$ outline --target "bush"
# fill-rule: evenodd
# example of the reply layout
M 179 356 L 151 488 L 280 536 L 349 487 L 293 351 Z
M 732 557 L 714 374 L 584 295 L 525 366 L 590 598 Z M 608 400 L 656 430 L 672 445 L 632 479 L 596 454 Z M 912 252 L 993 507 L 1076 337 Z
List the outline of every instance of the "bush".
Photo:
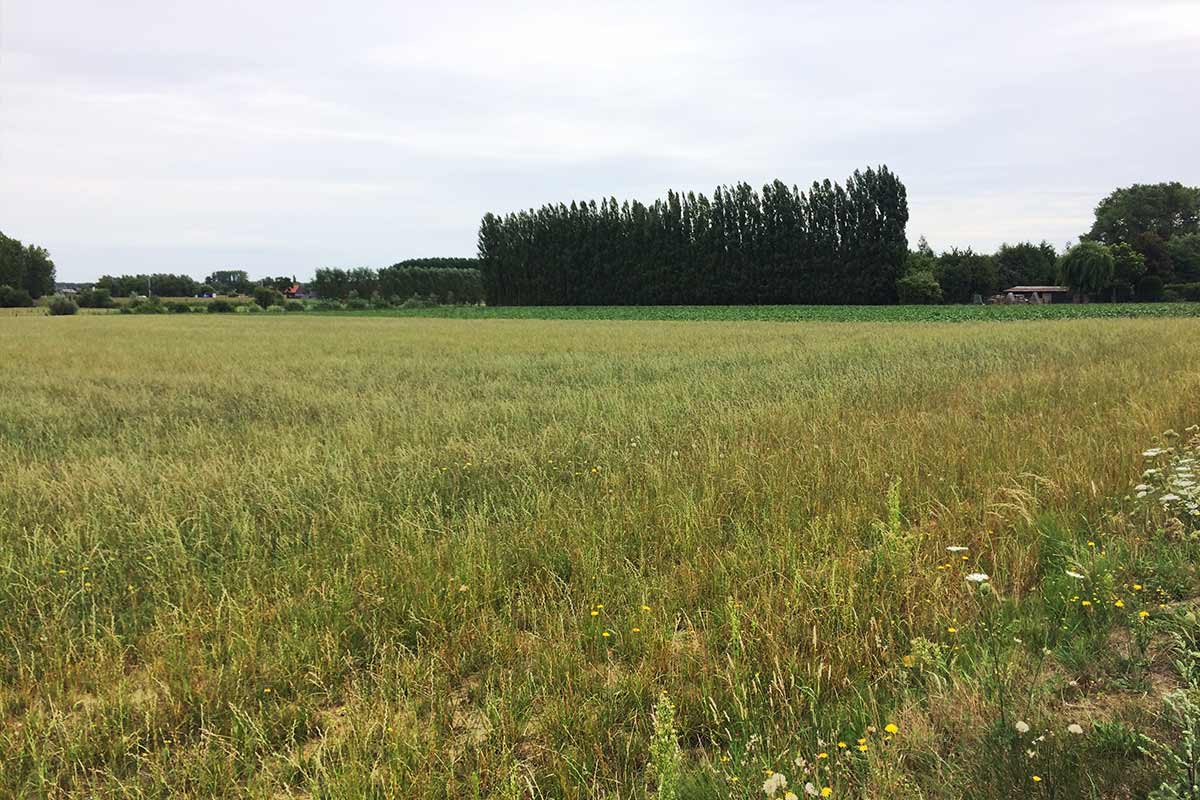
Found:
M 63 295 L 55 295 L 48 302 L 49 315 L 56 316 L 74 315 L 78 312 L 79 306 L 70 298 Z
M 1166 299 L 1168 292 L 1183 300 L 1192 301 L 1200 301 L 1200 282 L 1192 282 L 1190 283 L 1179 283 L 1169 284 L 1164 287 L 1164 299 Z
M 209 303 L 207 309 L 207 313 L 232 313 L 236 310 L 233 304 L 226 300 L 217 299 Z
M 282 293 L 270 286 L 257 286 L 254 290 L 253 295 L 255 303 L 264 309 L 282 304 L 284 299 Z
M 403 309 L 424 308 L 435 307 L 438 303 L 419 295 L 415 294 L 406 300 L 399 307 Z
M 158 314 L 167 313 L 167 309 L 158 297 L 136 297 L 128 304 L 131 312 L 137 314 Z
M 367 300 L 360 297 L 350 297 L 345 304 L 345 308 L 349 310 L 366 310 L 371 306 Z
M 75 299 L 78 305 L 82 308 L 112 308 L 115 304 L 112 298 L 111 292 L 107 289 L 101 288 L 86 288 L 79 291 Z
M 304 312 L 305 308 L 304 303 L 298 300 L 287 300 L 283 306 L 286 312 Z
M 280 305 L 272 305 L 264 309 L 264 311 L 272 313 L 285 313 L 285 309 Z
M 16 288 L 6 285 L 0 285 L 0 307 L 30 307 L 34 305 L 33 300 L 29 292 L 21 288 Z
M 328 300 L 321 300 L 313 307 L 318 311 L 336 311 L 343 310 L 344 306 L 336 301 Z
M 255 303 L 250 303 L 250 304 L 235 306 L 235 311 L 239 313 L 246 313 L 255 314 L 262 313 L 266 310 L 264 308 Z
M 192 309 L 190 305 L 186 303 L 178 301 L 171 301 L 166 304 L 167 310 L 171 313 L 190 313 Z
M 1146 302 L 1156 302 L 1161 300 L 1163 293 L 1164 287 L 1162 279 L 1156 275 L 1146 275 L 1137 283 L 1136 296 L 1139 301 Z
M 896 286 L 900 304 L 936 304 L 942 302 L 943 297 L 941 287 L 936 278 L 931 272 L 921 271 L 907 275 L 897 281 Z

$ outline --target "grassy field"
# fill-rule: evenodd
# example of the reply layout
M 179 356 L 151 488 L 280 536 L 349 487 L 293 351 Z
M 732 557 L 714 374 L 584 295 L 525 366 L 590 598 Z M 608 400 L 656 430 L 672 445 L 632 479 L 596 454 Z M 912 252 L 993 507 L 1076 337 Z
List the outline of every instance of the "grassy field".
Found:
M 262 315 L 0 317 L 0 797 L 764 798 L 764 781 L 835 797 L 1141 797 L 1182 769 L 1171 757 L 1193 720 L 1178 689 L 1200 677 L 1200 622 L 1191 610 L 1199 548 L 1181 524 L 1133 493 L 1148 462 L 1183 454 L 1185 434 L 1165 454 L 1142 456 L 1163 431 L 1200 421 L 1200 320 L 1128 319 L 951 324 L 622 322 Z

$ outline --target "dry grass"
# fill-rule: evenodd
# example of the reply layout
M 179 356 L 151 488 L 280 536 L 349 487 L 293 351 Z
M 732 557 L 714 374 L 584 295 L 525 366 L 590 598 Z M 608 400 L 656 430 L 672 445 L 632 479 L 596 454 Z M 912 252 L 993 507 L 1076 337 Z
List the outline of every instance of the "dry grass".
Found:
M 958 325 L 579 322 L 199 315 L 0 319 L 0 794 L 43 796 L 472 796 L 645 797 L 650 708 L 663 688 L 677 704 L 692 796 L 759 795 L 760 771 L 901 712 L 938 748 L 955 722 L 935 719 L 939 708 L 970 722 L 987 716 L 977 703 L 948 704 L 909 685 L 900 662 L 918 635 L 949 644 L 947 625 L 969 631 L 976 611 L 961 572 L 987 571 L 1007 599 L 1034 603 L 1042 589 L 1048 531 L 1070 543 L 1099 526 L 1140 470 L 1139 450 L 1159 431 L 1200 420 L 1200 321 L 1102 320 Z M 848 770 L 839 791 L 866 796 L 953 796 L 978 777 L 979 746 L 964 766 L 916 756 Z M 1114 527 L 1107 534 L 1135 563 L 1153 547 Z M 887 490 L 899 479 L 902 526 L 886 534 Z M 939 570 L 950 544 L 970 546 L 969 561 Z M 965 660 L 955 680 L 972 681 Z

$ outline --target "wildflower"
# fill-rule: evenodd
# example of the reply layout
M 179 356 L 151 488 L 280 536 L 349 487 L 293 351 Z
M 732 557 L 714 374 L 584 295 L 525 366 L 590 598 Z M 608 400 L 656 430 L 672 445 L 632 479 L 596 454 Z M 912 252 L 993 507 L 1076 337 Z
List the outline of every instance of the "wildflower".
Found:
M 783 774 L 776 772 L 770 775 L 764 782 L 762 786 L 764 794 L 769 798 L 774 797 L 779 790 L 786 788 L 787 784 L 787 779 Z
M 609 638 L 610 636 L 610 632 L 606 630 L 602 633 L 602 637 L 605 638 Z
M 1096 545 L 1094 541 L 1089 540 L 1087 543 L 1088 548 L 1089 547 L 1094 548 Z
M 650 612 L 652 608 L 648 605 L 642 605 L 640 609 L 644 612 Z
M 818 796 L 818 792 L 815 786 L 812 782 L 807 782 L 804 787 L 804 791 L 806 795 L 814 797 Z
M 1149 612 L 1144 610 L 1140 610 L 1138 615 L 1140 619 L 1145 619 L 1149 616 Z
M 847 746 L 846 742 L 842 741 L 838 741 L 836 746 L 840 749 L 844 749 L 848 747 Z
M 1143 457 L 1152 458 L 1158 456 L 1164 452 L 1162 448 L 1152 448 L 1147 450 L 1142 453 Z
M 1071 570 L 1067 570 L 1066 573 L 1067 576 L 1080 580 L 1085 579 L 1086 576 L 1077 572 Z
M 798 796 L 794 792 L 788 791 L 784 796 L 784 800 L 799 800 Z
M 869 748 L 868 745 L 864 744 L 858 744 L 857 749 L 861 752 L 867 752 Z
M 860 738 L 856 741 L 859 745 L 863 745 L 867 742 L 865 738 Z
M 1179 496 L 1173 493 L 1169 493 L 1164 495 L 1160 498 L 1160 502 L 1165 504 L 1171 502 L 1177 501 L 1181 498 Z
M 826 798 L 831 796 L 833 791 L 831 787 L 827 786 L 822 788 L 820 793 L 822 798 Z
M 947 632 L 951 634 L 956 634 L 959 630 L 955 627 L 947 627 Z
M 1082 600 L 1081 602 L 1081 606 L 1086 607 L 1090 607 L 1091 605 L 1091 601 L 1089 600 Z
M 876 733 L 877 731 L 876 727 L 872 725 L 867 727 L 866 731 L 869 735 L 872 734 Z
M 59 569 L 58 571 L 57 569 L 57 574 L 61 575 L 65 575 L 67 570 L 63 569 Z
M 594 607 L 597 609 L 603 610 L 604 606 L 603 604 L 598 604 Z
M 1028 733 L 1031 727 L 1025 722 L 1020 720 L 1015 723 L 1015 728 L 1018 733 L 1023 734 Z
M 1075 735 L 1081 735 L 1083 731 L 1082 727 L 1076 723 L 1071 723 L 1067 728 L 1068 732 Z
M 945 548 L 949 552 L 954 553 L 965 552 L 969 550 L 969 548 L 964 546 L 949 546 Z
M 269 687 L 267 687 L 263 689 L 264 694 L 270 694 L 273 690 Z
M 1041 779 L 1042 780 L 1040 776 L 1035 774 L 1031 776 L 1032 781 L 1036 783 L 1041 782 Z
M 636 634 L 641 632 L 641 628 L 634 626 L 631 630 L 631 632 Z
M 1141 492 L 1148 492 L 1152 487 L 1146 484 L 1140 484 L 1134 487 L 1134 491 Z
M 964 578 L 969 582 L 981 584 L 989 580 L 989 576 L 985 573 L 979 572 L 969 574 Z
M 888 734 L 894 735 L 898 733 L 898 726 L 893 723 L 888 723 L 884 729 Z
M 1124 604 L 1123 600 L 1119 599 L 1114 602 L 1115 607 L 1119 608 L 1123 608 L 1125 604 Z
M 1136 591 L 1140 591 L 1144 588 L 1141 584 L 1135 583 L 1132 588 Z

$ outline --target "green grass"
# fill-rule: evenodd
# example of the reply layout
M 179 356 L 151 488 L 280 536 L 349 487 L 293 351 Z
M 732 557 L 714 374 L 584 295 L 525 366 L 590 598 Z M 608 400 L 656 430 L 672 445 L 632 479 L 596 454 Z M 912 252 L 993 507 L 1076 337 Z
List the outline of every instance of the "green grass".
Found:
M 518 306 L 511 307 L 439 306 L 430 308 L 396 309 L 350 312 L 321 312 L 342 314 L 471 319 L 631 320 L 696 321 L 861 322 L 976 322 L 980 321 L 1160 317 L 1200 317 L 1200 303 L 1132 303 L 1096 304 L 1016 305 L 844 306 Z
M 1135 611 L 1194 596 L 1196 544 L 1165 538 L 1127 496 L 1143 467 L 1140 453 L 1159 431 L 1200 420 L 1200 322 L 1188 319 L 1036 321 L 1018 324 L 797 324 L 425 319 L 266 315 L 0 317 L 0 797 L 648 797 L 657 785 L 649 763 L 654 707 L 662 691 L 674 702 L 682 798 L 761 797 L 764 769 L 783 771 L 800 793 L 800 757 L 842 797 L 1010 797 L 1033 791 L 1056 797 L 1143 796 L 1161 773 L 1156 761 L 1104 751 L 1126 741 L 1119 725 L 1071 750 L 1065 721 L 1125 723 L 1169 743 L 1171 734 L 1144 690 L 1155 667 L 1111 657 L 1110 636 L 1136 625 Z M 1013 733 L 995 724 L 1012 713 L 1060 732 L 1031 762 Z M 1085 568 L 1098 596 L 1094 611 L 1071 601 L 1062 570 Z M 990 606 L 962 580 L 971 570 L 989 573 L 1002 601 Z M 869 752 L 841 756 L 835 742 L 868 738 Z M 1054 654 L 1035 672 L 1043 643 Z

